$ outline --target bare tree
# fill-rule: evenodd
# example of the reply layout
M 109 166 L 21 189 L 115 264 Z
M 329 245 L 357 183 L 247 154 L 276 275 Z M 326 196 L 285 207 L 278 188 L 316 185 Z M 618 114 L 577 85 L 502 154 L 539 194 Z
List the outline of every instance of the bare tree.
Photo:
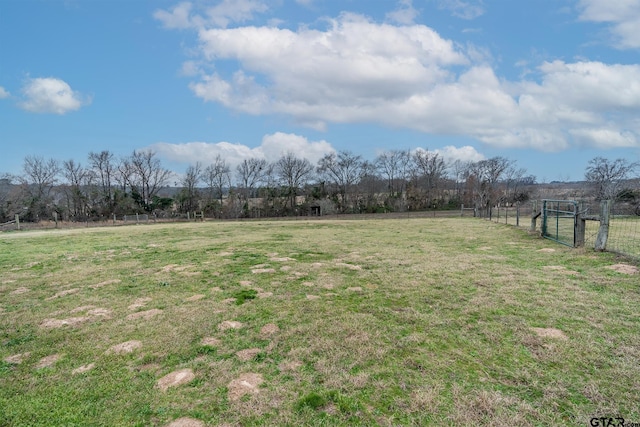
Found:
M 103 214 L 112 214 L 115 208 L 115 196 L 113 186 L 118 170 L 113 153 L 105 150 L 98 153 L 90 152 L 88 158 L 90 167 L 98 182 L 99 187 L 98 196 L 100 206 L 99 210 Z
M 52 191 L 58 180 L 58 175 L 60 171 L 60 167 L 58 161 L 51 159 L 46 160 L 42 157 L 36 156 L 27 156 L 24 160 L 23 169 L 24 175 L 21 179 L 22 183 L 23 191 L 27 199 L 28 214 L 37 220 L 40 216 L 46 215 L 51 208 L 47 206 L 53 204 Z
M 376 159 L 376 164 L 383 176 L 387 178 L 388 186 L 389 196 L 393 198 L 399 195 L 398 193 L 402 193 L 407 178 L 409 173 L 409 168 L 411 157 L 409 150 L 392 150 L 381 153 Z
M 313 165 L 306 159 L 297 158 L 294 153 L 289 152 L 284 155 L 276 162 L 275 169 L 277 174 L 285 187 L 291 209 L 295 209 L 298 192 L 301 187 L 306 184 L 310 176 L 314 169 Z
M 348 151 L 339 151 L 341 152 L 327 154 L 320 159 L 318 163 L 317 172 L 336 187 L 338 196 L 338 206 L 341 211 L 346 211 L 351 202 L 350 198 L 351 190 L 361 179 L 363 172 L 361 156 L 355 155 Z
M 134 151 L 129 160 L 131 169 L 133 173 L 131 177 L 132 188 L 137 194 L 138 202 L 145 210 L 150 211 L 155 197 L 160 189 L 165 185 L 171 175 L 171 171 L 163 168 L 160 161 L 156 156 L 155 152 L 151 150 L 142 150 L 140 151 Z
M 213 163 L 209 165 L 205 168 L 203 177 L 209 190 L 209 200 L 213 201 L 216 196 L 219 200 L 220 206 L 222 208 L 224 189 L 230 187 L 230 168 L 226 161 L 219 155 L 217 155 Z
M 263 179 L 267 170 L 268 165 L 266 159 L 250 158 L 245 160 L 236 167 L 237 180 L 240 193 L 246 204 L 248 200 L 252 195 L 255 188 Z
M 595 197 L 599 200 L 611 200 L 616 199 L 618 195 L 623 188 L 624 182 L 630 178 L 632 173 L 639 167 L 638 162 L 629 162 L 628 160 L 620 158 L 613 161 L 602 157 L 596 157 L 589 161 L 585 174 L 586 181 L 592 186 Z
M 76 163 L 72 158 L 63 162 L 62 167 L 62 175 L 66 181 L 64 192 L 66 196 L 68 213 L 70 217 L 76 220 L 80 220 L 87 216 L 89 212 L 88 201 L 88 197 L 86 191 L 89 187 L 91 174 L 80 163 Z
M 197 187 L 198 183 L 201 181 L 203 174 L 201 162 L 196 162 L 196 164 L 188 166 L 182 179 L 182 185 L 183 187 L 180 193 L 180 197 L 181 207 L 183 212 L 191 212 L 197 208 L 199 193 Z
M 498 183 L 507 169 L 513 165 L 514 161 L 498 156 L 489 159 L 469 164 L 466 175 L 468 183 L 472 183 L 473 195 L 476 209 L 479 209 L 479 214 L 483 216 L 496 203 L 498 196 Z
M 441 185 L 442 180 L 446 177 L 446 164 L 439 154 L 425 150 L 415 150 L 412 157 L 415 173 L 420 186 L 423 190 L 426 204 L 427 207 L 431 207 Z

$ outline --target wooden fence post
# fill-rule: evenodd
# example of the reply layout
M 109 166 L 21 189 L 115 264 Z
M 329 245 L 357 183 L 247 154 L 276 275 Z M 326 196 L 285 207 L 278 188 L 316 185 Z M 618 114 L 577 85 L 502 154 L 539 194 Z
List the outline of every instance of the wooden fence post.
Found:
M 576 207 L 577 211 L 575 215 L 574 230 L 574 247 L 583 247 L 585 243 L 585 239 L 586 221 L 584 218 L 585 208 L 585 202 L 580 202 Z
M 533 203 L 533 208 L 531 218 L 531 223 L 530 230 L 531 232 L 535 232 L 537 219 L 540 215 L 538 211 L 538 202 L 536 199 Z
M 460 215 L 462 218 L 464 215 L 464 204 L 461 204 L 461 208 Z
M 19 215 L 17 214 L 15 214 L 15 218 L 17 230 L 20 230 L 20 224 Z
M 517 203 L 516 208 L 516 226 L 519 227 L 520 225 L 520 203 Z
M 595 246 L 595 250 L 600 251 L 606 250 L 606 246 L 609 232 L 610 217 L 612 201 L 610 200 L 601 200 L 600 219 L 600 225 L 596 239 Z

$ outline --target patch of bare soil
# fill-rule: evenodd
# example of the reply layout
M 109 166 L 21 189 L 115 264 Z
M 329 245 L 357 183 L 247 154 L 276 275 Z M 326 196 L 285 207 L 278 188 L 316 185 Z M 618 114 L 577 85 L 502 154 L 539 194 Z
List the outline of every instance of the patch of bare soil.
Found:
M 162 313 L 163 311 L 159 309 L 150 309 L 152 310 L 148 310 L 134 313 L 130 314 L 125 318 L 128 320 L 134 320 L 142 318 L 146 320 L 150 319 L 157 315 Z
M 347 288 L 348 291 L 357 292 L 361 292 L 363 291 L 362 287 L 358 287 L 360 286 L 356 287 L 351 287 Z
M 228 397 L 230 401 L 236 401 L 246 395 L 259 393 L 259 387 L 264 381 L 261 374 L 251 373 L 246 373 L 228 383 Z
M 239 351 L 235 353 L 239 360 L 244 361 L 249 361 L 253 359 L 254 357 L 262 352 L 262 350 L 258 348 L 249 348 L 251 349 L 247 349 Z
M 121 280 L 119 279 L 110 279 L 112 280 L 108 280 L 92 285 L 90 285 L 89 288 L 96 289 L 100 288 L 107 285 L 121 283 Z
M 66 290 L 57 293 L 52 296 L 45 299 L 47 301 L 49 301 L 58 298 L 68 295 L 76 293 L 81 290 L 78 288 L 75 288 Z
M 301 367 L 303 364 L 302 362 L 295 360 L 291 361 L 284 361 L 279 364 L 278 367 L 279 370 L 284 372 L 289 371 L 294 371 Z
M 222 332 L 223 331 L 230 329 L 239 329 L 243 327 L 244 326 L 241 322 L 235 321 L 224 321 L 218 325 L 218 330 L 219 328 Z
M 134 301 L 134 303 L 128 306 L 128 309 L 132 311 L 143 307 L 149 302 L 153 299 L 149 297 L 142 297 L 144 298 L 139 298 Z
M 178 419 L 177 419 L 166 425 L 166 427 L 205 427 L 205 425 L 202 421 L 195 419 L 187 417 L 183 417 Z
M 285 265 L 280 268 L 280 271 L 285 272 L 291 271 L 294 268 L 288 265 Z
M 60 328 L 64 326 L 76 326 L 92 319 L 88 316 L 81 316 L 79 317 L 73 317 L 65 319 L 46 319 L 40 324 L 40 328 L 41 327 L 49 329 Z
M 309 300 L 317 300 L 321 298 L 320 296 L 308 294 L 307 293 L 306 298 Z
M 358 265 L 351 264 L 339 262 L 334 265 L 341 267 L 344 267 L 350 270 L 357 271 L 362 270 L 362 267 Z
M 131 353 L 137 349 L 142 348 L 142 342 L 135 340 L 131 340 L 111 347 L 107 350 L 107 354 L 124 354 Z
M 537 252 L 548 253 L 552 253 L 556 251 L 555 249 L 551 248 L 544 248 L 537 250 Z
M 222 292 L 222 289 L 219 287 L 212 287 L 211 290 L 211 292 Z
M 32 354 L 30 352 L 26 352 L 24 353 L 18 354 L 6 357 L 4 360 L 6 363 L 15 364 L 20 364 Z
M 227 298 L 223 300 L 222 299 L 222 303 L 227 304 L 232 304 L 236 302 L 236 298 Z
M 263 299 L 263 298 L 267 298 L 273 296 L 273 293 L 271 292 L 258 292 L 257 295 L 257 297 Z
M 47 356 L 41 359 L 35 367 L 36 369 L 40 369 L 53 366 L 62 356 L 63 355 L 57 354 L 52 354 L 54 355 Z
M 478 248 L 478 250 L 483 251 L 488 251 L 493 249 L 492 247 L 488 246 L 485 246 Z
M 217 254 L 219 255 L 217 256 L 230 256 L 234 254 L 231 252 L 221 252 Z
M 218 339 L 214 337 L 204 337 L 201 341 L 201 345 L 207 346 L 211 346 L 213 347 L 217 346 L 221 344 L 221 340 Z
M 26 293 L 30 291 L 30 289 L 25 287 L 20 287 L 9 293 L 13 295 L 18 295 Z
M 250 286 L 254 283 L 252 281 L 244 280 L 242 281 L 240 281 L 239 284 L 243 286 Z
M 277 271 L 273 268 L 255 268 L 250 271 L 254 274 L 263 274 L 274 273 Z
M 567 340 L 568 338 L 564 332 L 558 329 L 552 328 L 532 328 L 530 329 L 540 337 L 557 338 L 555 339 Z
M 608 268 L 620 273 L 625 274 L 633 275 L 634 274 L 638 274 L 639 270 L 638 267 L 632 265 L 624 264 L 617 264 L 613 265 L 608 267 Z
M 194 302 L 202 299 L 206 297 L 205 296 L 204 294 L 197 294 L 185 299 L 185 302 Z
M 177 386 L 182 385 L 188 383 L 194 379 L 195 375 L 192 370 L 187 368 L 187 369 L 178 370 L 166 375 L 158 380 L 157 385 L 158 388 L 163 391 L 167 391 L 168 388 Z
M 263 326 L 260 331 L 260 334 L 264 336 L 270 336 L 280 331 L 279 327 L 275 324 L 271 323 Z
M 81 306 L 71 310 L 70 313 L 86 312 L 87 311 L 96 307 L 92 305 L 88 305 L 86 306 Z
M 81 374 L 87 372 L 91 370 L 95 367 L 95 363 L 89 363 L 91 364 L 84 365 L 77 368 L 72 371 L 72 374 L 76 375 L 77 374 Z
M 319 262 L 316 262 L 311 264 L 311 266 L 314 268 L 320 268 L 324 266 L 324 264 Z
M 301 283 L 302 286 L 310 287 L 314 287 L 316 285 L 312 282 L 310 282 L 306 281 Z
M 295 259 L 288 257 L 274 257 L 270 258 L 270 261 L 275 262 L 286 262 L 295 261 Z

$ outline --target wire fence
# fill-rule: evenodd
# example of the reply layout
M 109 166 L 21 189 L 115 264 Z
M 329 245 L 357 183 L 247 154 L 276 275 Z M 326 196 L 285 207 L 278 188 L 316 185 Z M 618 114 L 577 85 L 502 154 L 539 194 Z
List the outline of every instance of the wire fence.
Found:
M 640 211 L 636 205 L 618 201 L 612 204 L 609 225 L 609 230 L 606 247 L 607 250 L 625 255 L 640 260 Z M 587 231 L 585 234 L 585 239 L 587 247 L 593 247 L 599 226 L 599 222 L 587 221 Z

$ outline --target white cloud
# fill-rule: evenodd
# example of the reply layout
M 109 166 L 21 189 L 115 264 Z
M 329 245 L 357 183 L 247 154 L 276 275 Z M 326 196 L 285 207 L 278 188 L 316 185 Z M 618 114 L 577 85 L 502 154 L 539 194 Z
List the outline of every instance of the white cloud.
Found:
M 640 48 L 640 33 L 638 29 L 640 26 L 640 1 L 636 0 L 580 0 L 579 3 L 580 14 L 579 19 L 583 21 L 595 22 L 609 24 L 615 46 L 622 49 L 635 49 Z
M 168 11 L 164 10 L 156 10 L 153 15 L 155 19 L 160 20 L 165 28 L 170 29 L 202 28 L 207 25 L 216 27 L 225 28 L 232 23 L 251 21 L 257 13 L 265 13 L 269 8 L 263 0 L 222 0 L 213 6 L 205 7 L 197 7 L 200 5 L 189 2 L 180 3 Z
M 563 150 L 572 145 L 603 147 L 640 146 L 640 69 L 640 65 L 607 64 L 593 61 L 547 62 L 527 71 L 518 82 L 499 78 L 492 67 L 490 53 L 472 45 L 464 48 L 424 25 L 396 25 L 374 22 L 360 15 L 345 13 L 334 19 L 327 19 L 327 27 L 323 29 L 301 27 L 296 30 L 270 27 L 242 26 L 234 28 L 200 28 L 198 32 L 200 56 L 194 66 L 188 65 L 195 79 L 188 85 L 195 95 L 209 102 L 219 103 L 229 109 L 253 115 L 285 115 L 297 123 L 323 131 L 330 123 L 374 123 L 391 127 L 411 129 L 433 134 L 460 135 L 474 138 L 491 146 L 531 148 L 551 152 Z M 205 69 L 216 69 L 215 73 L 206 73 Z
M 5 91 L 4 87 L 0 86 L 0 99 L 8 98 L 10 95 L 10 94 L 6 89 Z
M 70 86 L 64 81 L 60 79 L 50 77 L 48 78 L 33 78 L 28 80 L 22 89 L 23 97 L 20 107 L 29 112 L 44 113 L 64 114 L 68 112 L 77 110 L 83 106 L 89 104 L 91 100 L 72 90 Z
M 446 163 L 450 164 L 458 160 L 462 162 L 478 162 L 487 158 L 473 147 L 471 146 L 456 147 L 454 146 L 446 146 L 441 149 L 432 150 L 444 159 Z
M 325 155 L 336 151 L 327 141 L 311 141 L 300 135 L 279 132 L 264 136 L 260 146 L 251 148 L 246 145 L 226 142 L 211 143 L 203 142 L 194 142 L 175 144 L 160 142 L 147 147 L 153 150 L 166 159 L 180 163 L 193 164 L 200 162 L 205 166 L 212 163 L 218 154 L 225 159 L 233 169 L 245 159 L 254 158 L 264 159 L 270 162 L 274 162 L 288 152 L 292 152 L 301 158 L 305 158 L 314 164 Z
M 483 15 L 485 11 L 484 9 L 482 0 L 473 0 L 469 1 L 457 0 L 439 0 L 439 7 L 450 11 L 452 15 L 465 20 L 471 20 Z
M 412 0 L 400 0 L 398 9 L 388 13 L 386 16 L 388 20 L 404 25 L 409 25 L 414 23 L 415 19 L 420 13 L 413 7 Z

